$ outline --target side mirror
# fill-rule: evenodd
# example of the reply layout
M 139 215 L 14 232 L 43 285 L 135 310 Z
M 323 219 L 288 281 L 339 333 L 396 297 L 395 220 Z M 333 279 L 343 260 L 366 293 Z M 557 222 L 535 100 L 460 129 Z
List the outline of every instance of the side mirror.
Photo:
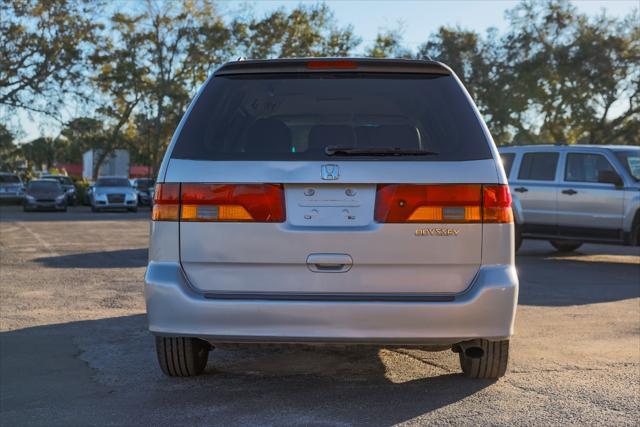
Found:
M 608 171 L 598 171 L 598 183 L 606 183 L 613 184 L 617 187 L 623 187 L 623 182 L 620 176 L 616 172 L 607 170 Z

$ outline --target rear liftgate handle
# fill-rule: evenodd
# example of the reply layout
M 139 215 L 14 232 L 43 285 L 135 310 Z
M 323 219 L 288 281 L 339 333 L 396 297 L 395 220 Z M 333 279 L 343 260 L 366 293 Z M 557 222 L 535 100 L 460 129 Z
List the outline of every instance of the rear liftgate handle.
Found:
M 352 257 L 347 254 L 310 254 L 307 259 L 307 266 L 311 272 L 340 273 L 349 271 L 353 263 Z

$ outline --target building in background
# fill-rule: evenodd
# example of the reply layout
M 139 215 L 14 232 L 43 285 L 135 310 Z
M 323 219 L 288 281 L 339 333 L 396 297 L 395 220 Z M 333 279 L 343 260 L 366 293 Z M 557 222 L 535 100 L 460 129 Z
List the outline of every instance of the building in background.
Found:
M 98 172 L 98 176 L 117 176 L 128 177 L 129 175 L 130 156 L 128 151 L 123 149 L 119 149 L 108 155 L 102 163 Z M 93 178 L 93 169 L 100 156 L 101 152 L 100 150 L 89 150 L 83 154 L 83 165 L 82 174 L 83 178 L 90 180 Z

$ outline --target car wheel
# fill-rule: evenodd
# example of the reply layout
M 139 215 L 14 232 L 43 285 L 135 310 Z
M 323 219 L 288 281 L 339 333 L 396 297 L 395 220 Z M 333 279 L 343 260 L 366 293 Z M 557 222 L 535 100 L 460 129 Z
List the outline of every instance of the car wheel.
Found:
M 96 207 L 92 205 L 91 207 L 91 211 L 94 212 L 99 212 L 99 209 Z
M 637 212 L 635 216 L 634 220 L 632 224 L 629 244 L 632 246 L 640 246 L 640 212 Z
M 206 366 L 211 345 L 207 342 L 199 339 L 187 337 L 162 337 L 156 336 L 156 351 L 159 364 L 163 372 L 167 375 L 173 377 L 186 377 L 199 375 L 203 372 Z
M 550 243 L 554 248 L 560 252 L 571 252 L 576 250 L 582 246 L 582 242 L 571 241 L 559 240 L 551 240 Z
M 496 379 L 502 377 L 506 372 L 508 363 L 509 347 L 509 340 L 497 341 L 491 341 L 480 339 L 476 347 L 464 349 L 458 348 L 460 364 L 464 375 L 469 378 L 482 379 Z

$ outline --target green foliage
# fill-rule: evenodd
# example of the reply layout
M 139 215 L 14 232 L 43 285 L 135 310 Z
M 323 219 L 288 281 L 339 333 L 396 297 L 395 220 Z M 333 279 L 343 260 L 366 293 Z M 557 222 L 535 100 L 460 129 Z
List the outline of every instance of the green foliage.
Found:
M 10 130 L 4 125 L 0 123 L 0 171 L 14 170 L 17 166 L 19 159 L 19 149 L 14 143 L 14 136 Z
M 402 45 L 402 37 L 401 30 L 397 29 L 398 30 L 386 30 L 385 32 L 378 34 L 373 45 L 366 52 L 366 56 L 376 58 L 402 58 L 409 59 L 413 56 L 411 52 Z
M 98 3 L 85 0 L 9 0 L 0 2 L 0 105 L 12 110 L 17 108 L 57 115 L 57 109 L 64 100 L 64 96 L 75 91 L 83 76 L 83 47 L 90 42 L 99 25 L 95 23 L 93 14 Z
M 352 25 L 341 28 L 337 26 L 332 12 L 326 4 L 321 4 L 306 6 L 302 4 L 287 13 L 284 9 L 279 9 L 260 19 L 253 18 L 236 20 L 235 25 L 239 31 L 238 43 L 248 57 L 257 59 L 285 57 L 311 57 L 348 56 L 353 49 L 360 43 L 360 39 L 354 35 Z
M 84 200 L 87 193 L 87 191 L 90 185 L 91 185 L 90 182 L 84 179 L 73 179 L 76 191 L 76 198 L 81 204 L 83 200 Z

